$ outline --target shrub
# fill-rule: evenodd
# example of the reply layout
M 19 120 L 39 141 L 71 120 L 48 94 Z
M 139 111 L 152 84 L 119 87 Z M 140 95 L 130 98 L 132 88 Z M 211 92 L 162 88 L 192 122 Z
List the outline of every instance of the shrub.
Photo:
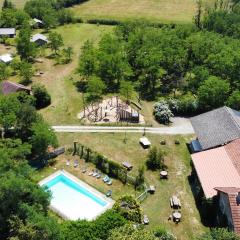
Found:
M 155 146 L 151 149 L 150 149 L 147 159 L 146 164 L 148 169 L 154 170 L 161 169 L 164 167 L 164 153 Z
M 138 175 L 136 177 L 135 182 L 134 186 L 135 184 L 135 189 L 140 189 L 142 188 L 145 181 L 144 170 L 145 172 L 144 166 L 143 166 L 139 168 L 138 171 Z
M 172 112 L 169 108 L 169 106 L 166 101 L 163 100 L 159 102 L 154 105 L 154 115 L 156 119 L 159 123 L 165 124 L 169 124 L 170 122 L 170 118 L 173 117 L 173 113 Z
M 47 91 L 45 87 L 45 86 L 38 84 L 32 86 L 33 95 L 36 99 L 36 108 L 38 109 L 43 108 L 51 104 L 51 97 Z
M 131 196 L 123 196 L 116 201 L 113 207 L 113 209 L 119 213 L 126 219 L 130 221 L 141 223 L 142 217 L 142 211 L 139 203 Z
M 162 227 L 159 227 L 155 230 L 153 232 L 155 237 L 156 237 L 160 240 L 176 240 L 177 238 L 172 234 L 168 232 L 167 231 L 164 227 L 160 226 Z
M 227 105 L 232 108 L 236 110 L 240 110 L 240 92 L 239 90 L 235 90 L 229 97 L 227 101 Z

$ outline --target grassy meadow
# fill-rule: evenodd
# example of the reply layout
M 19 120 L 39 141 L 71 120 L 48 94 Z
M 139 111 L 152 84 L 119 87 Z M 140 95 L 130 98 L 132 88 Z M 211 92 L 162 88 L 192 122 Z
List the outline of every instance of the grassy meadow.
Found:
M 195 12 L 196 4 L 196 0 L 121 0 L 123 1 L 115 0 L 91 0 L 81 4 L 77 5 L 72 8 L 77 16 L 81 17 L 84 19 L 89 19 L 98 18 L 120 20 L 146 19 L 150 21 L 174 22 L 179 23 L 190 23 L 192 19 Z
M 162 136 L 150 134 L 146 136 L 151 140 L 152 144 L 161 148 L 166 152 L 165 162 L 168 167 L 169 173 L 169 180 L 160 180 L 158 171 L 154 172 L 150 171 L 145 171 L 146 183 L 156 186 L 156 193 L 149 196 L 142 204 L 143 212 L 148 215 L 150 222 L 148 228 L 152 229 L 160 225 L 163 225 L 177 236 L 179 240 L 192 240 L 198 234 L 207 229 L 201 223 L 199 214 L 197 209 L 195 203 L 187 177 L 191 174 L 190 157 L 186 145 L 192 136 Z M 131 174 L 135 175 L 139 167 L 145 164 L 146 158 L 149 150 L 142 149 L 138 142 L 142 134 L 127 134 L 127 142 L 124 144 L 124 133 L 119 134 L 107 133 L 57 133 L 60 145 L 67 147 L 72 147 L 75 140 L 103 154 L 109 158 L 120 163 L 126 161 L 132 163 L 133 167 Z M 73 168 L 73 160 L 79 157 L 67 155 L 58 157 L 55 166 L 44 169 L 36 173 L 36 181 L 42 179 L 58 169 L 65 169 L 94 187 L 100 191 L 105 193 L 109 188 L 101 179 L 95 179 L 87 174 L 83 174 L 79 168 Z M 169 198 L 173 195 L 178 195 L 181 200 L 182 206 L 182 221 L 177 225 L 167 219 L 172 212 L 169 203 Z M 117 180 L 113 180 L 113 185 L 110 187 L 113 191 L 113 198 L 116 199 L 120 196 L 126 194 L 131 194 L 138 197 L 139 192 L 135 192 L 132 186 L 124 185 Z M 88 172 L 95 167 L 91 164 L 87 163 Z M 71 167 L 66 166 L 66 159 L 71 159 Z M 166 145 L 160 145 L 160 140 L 166 140 Z M 176 139 L 180 141 L 180 146 L 174 143 Z M 80 160 L 80 168 L 83 166 L 83 161 Z
M 81 93 L 79 93 L 71 80 L 71 76 L 75 74 L 74 73 L 78 63 L 81 47 L 86 40 L 90 40 L 97 43 L 101 36 L 106 33 L 112 31 L 112 27 L 92 25 L 86 24 L 72 24 L 68 25 L 62 26 L 55 30 L 62 35 L 64 42 L 65 46 L 71 46 L 74 52 L 71 63 L 63 65 L 56 65 L 54 61 L 50 59 L 44 58 L 44 62 L 35 64 L 35 68 L 45 73 L 40 77 L 35 77 L 32 82 L 39 82 L 45 85 L 52 98 L 52 104 L 46 108 L 40 111 L 43 115 L 46 120 L 51 124 L 63 124 L 70 123 L 75 124 L 80 122 L 77 118 L 77 115 L 82 108 L 82 97 Z

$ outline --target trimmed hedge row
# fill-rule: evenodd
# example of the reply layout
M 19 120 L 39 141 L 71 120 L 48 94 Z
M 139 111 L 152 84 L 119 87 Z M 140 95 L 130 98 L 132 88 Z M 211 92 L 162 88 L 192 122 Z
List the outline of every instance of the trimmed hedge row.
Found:
M 104 173 L 109 175 L 111 177 L 119 179 L 122 183 L 126 184 L 128 181 L 130 184 L 134 184 L 134 182 L 133 177 L 129 177 L 127 174 L 127 170 L 121 165 L 118 163 L 111 160 L 95 151 L 94 151 L 87 147 L 79 143 L 78 142 L 77 147 L 75 154 L 79 155 L 79 156 L 87 162 L 90 162 L 96 165 L 96 167 Z

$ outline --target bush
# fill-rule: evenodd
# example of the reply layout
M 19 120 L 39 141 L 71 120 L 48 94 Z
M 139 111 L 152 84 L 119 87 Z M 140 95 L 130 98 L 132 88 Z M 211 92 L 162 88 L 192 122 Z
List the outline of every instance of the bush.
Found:
M 91 19 L 87 20 L 87 23 L 92 24 L 108 25 L 115 25 L 113 26 L 117 25 L 120 25 L 121 23 L 120 21 L 108 19 Z
M 237 90 L 233 92 L 229 97 L 227 101 L 227 106 L 228 106 L 236 110 L 240 110 L 240 91 L 238 90 Z
M 166 101 L 163 100 L 159 102 L 154 105 L 154 115 L 157 121 L 162 124 L 169 124 L 170 122 L 170 118 L 173 117 L 173 114 L 169 107 L 169 106 Z
M 142 211 L 139 203 L 131 196 L 124 196 L 122 197 L 116 201 L 113 207 L 113 209 L 119 213 L 126 219 L 134 222 L 141 223 L 142 217 Z
M 134 186 L 135 184 L 135 189 L 142 189 L 143 187 L 143 185 L 145 181 L 144 170 L 145 172 L 144 166 L 143 166 L 139 168 L 138 171 L 138 175 L 136 177 L 135 182 Z
M 158 150 L 156 146 L 155 146 L 151 149 L 150 149 L 147 159 L 146 164 L 148 169 L 154 170 L 161 169 L 164 167 L 164 154 L 159 148 Z
M 153 231 L 155 237 L 156 237 L 160 240 L 176 240 L 177 238 L 172 234 L 168 232 L 167 231 L 164 227 L 158 227 L 157 229 Z
M 192 94 L 190 93 L 188 93 L 182 96 L 178 99 L 178 105 L 177 112 L 178 114 L 187 115 L 191 115 L 197 112 L 198 108 L 198 101 L 196 97 Z
M 45 86 L 38 84 L 32 86 L 33 95 L 36 99 L 36 108 L 38 109 L 46 107 L 51 104 L 51 97 L 47 91 L 45 87 Z

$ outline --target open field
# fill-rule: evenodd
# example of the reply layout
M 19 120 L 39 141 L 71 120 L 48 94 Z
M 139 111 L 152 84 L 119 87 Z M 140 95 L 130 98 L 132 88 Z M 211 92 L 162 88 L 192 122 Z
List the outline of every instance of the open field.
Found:
M 45 85 L 50 94 L 52 98 L 52 104 L 48 107 L 40 111 L 43 115 L 46 120 L 50 124 L 79 123 L 79 120 L 77 118 L 77 114 L 81 111 L 82 107 L 82 95 L 77 90 L 73 83 L 70 79 L 74 72 L 77 66 L 80 53 L 80 49 L 83 44 L 86 40 L 90 40 L 97 43 L 103 34 L 112 30 L 112 27 L 100 26 L 85 24 L 76 24 L 72 25 L 70 24 L 58 28 L 55 30 L 62 35 L 64 42 L 65 46 L 71 46 L 74 52 L 71 63 L 64 65 L 56 65 L 53 60 L 45 59 L 43 63 L 39 63 L 34 66 L 45 73 L 40 77 L 35 77 L 33 82 L 40 82 Z
M 169 170 L 169 180 L 159 180 L 159 172 L 145 171 L 146 180 L 148 184 L 152 184 L 156 186 L 156 193 L 150 196 L 142 203 L 143 211 L 149 216 L 150 222 L 149 228 L 153 228 L 162 224 L 168 229 L 178 236 L 178 240 L 192 240 L 194 236 L 206 230 L 200 221 L 200 217 L 194 200 L 188 180 L 188 177 L 191 171 L 190 162 L 190 157 L 185 143 L 189 142 L 190 136 L 165 136 L 147 135 L 152 144 L 160 147 L 167 153 L 166 160 Z M 60 144 L 71 148 L 74 140 L 86 145 L 112 159 L 119 162 L 128 161 L 133 164 L 132 174 L 136 173 L 139 166 L 144 164 L 149 150 L 142 149 L 138 142 L 142 134 L 132 134 L 127 135 L 127 143 L 124 143 L 124 134 L 105 134 L 101 133 L 89 134 L 65 134 L 58 134 Z M 66 159 L 71 158 L 71 164 L 76 157 L 64 156 L 58 158 L 55 168 L 52 167 L 46 168 L 41 171 L 36 173 L 36 180 L 40 180 L 58 169 L 64 168 L 78 177 L 96 188 L 101 192 L 105 192 L 110 188 L 101 181 L 82 173 L 80 169 L 76 169 L 66 166 Z M 174 194 L 178 195 L 182 203 L 182 213 L 183 217 L 181 223 L 177 225 L 167 219 L 172 211 L 169 204 L 169 198 Z M 115 179 L 111 188 L 113 191 L 113 198 L 115 199 L 124 194 L 131 194 L 136 196 L 138 193 L 134 192 L 133 187 L 127 185 L 125 186 Z M 158 143 L 165 138 L 167 144 L 164 146 Z M 181 144 L 176 146 L 174 143 L 175 139 L 179 140 Z M 95 166 L 88 164 L 88 170 L 90 170 Z M 84 164 L 81 162 L 80 167 Z
M 12 0 L 12 3 L 18 8 L 23 8 L 25 3 L 27 0 Z M 2 5 L 4 1 L 5 0 L 0 0 L 0 6 L 2 6 Z
M 194 0 L 135 0 L 124 0 L 120 1 L 116 0 L 91 0 L 76 6 L 72 8 L 77 16 L 81 17 L 85 19 L 101 18 L 106 19 L 126 20 L 133 19 L 146 19 L 152 21 L 172 22 L 181 23 L 191 23 L 195 10 L 196 5 Z

